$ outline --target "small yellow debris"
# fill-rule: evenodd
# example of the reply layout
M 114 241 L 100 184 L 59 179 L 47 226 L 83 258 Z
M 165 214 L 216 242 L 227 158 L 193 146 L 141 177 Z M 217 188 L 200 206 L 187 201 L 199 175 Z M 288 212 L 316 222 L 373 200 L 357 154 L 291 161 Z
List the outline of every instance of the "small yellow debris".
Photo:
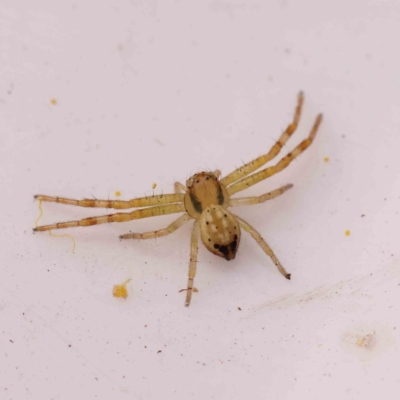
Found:
M 73 243 L 72 253 L 73 252 L 74 252 L 76 247 L 76 243 L 74 237 L 68 234 L 63 234 L 59 235 L 55 234 L 50 230 L 48 231 L 51 236 L 58 238 L 67 237 L 71 239 Z
M 126 287 L 126 286 L 131 280 L 132 279 L 127 279 L 125 282 L 120 285 L 115 285 L 113 288 L 113 296 L 115 297 L 122 298 L 126 299 L 128 297 L 128 293 Z
M 375 332 L 370 333 L 372 334 L 366 334 L 368 335 L 358 337 L 356 343 L 357 346 L 360 347 L 365 348 L 370 350 L 374 348 L 376 343 Z
M 152 185 L 152 189 L 155 189 L 157 185 L 158 184 L 154 183 Z
M 357 346 L 361 347 L 365 347 L 366 341 L 367 340 L 363 337 L 362 337 L 358 339 L 356 343 Z
M 38 225 L 39 220 L 40 220 L 43 215 L 42 204 L 42 200 L 40 200 L 38 206 L 40 213 L 36 220 L 35 221 L 35 227 L 39 226 Z
M 115 191 L 115 196 L 117 197 L 121 196 L 121 192 L 119 191 Z
M 346 230 L 345 233 L 346 236 L 349 236 L 350 234 L 350 230 Z
M 75 250 L 76 245 L 74 237 L 68 234 L 63 234 L 59 235 L 55 234 L 50 230 L 48 231 L 51 236 L 59 238 L 65 237 L 69 237 L 72 241 L 73 243 L 73 247 L 72 252 L 76 251 Z M 38 206 L 40 213 L 35 222 L 35 226 L 37 227 L 39 221 L 43 215 L 42 204 L 43 200 L 40 200 Z
M 50 103 L 53 105 L 57 105 L 57 99 L 53 98 L 51 98 Z
M 193 288 L 193 292 L 196 292 L 196 294 L 199 290 L 195 287 Z
M 330 160 L 330 158 L 328 157 L 324 157 L 324 159 L 323 159 L 325 162 L 329 162 Z

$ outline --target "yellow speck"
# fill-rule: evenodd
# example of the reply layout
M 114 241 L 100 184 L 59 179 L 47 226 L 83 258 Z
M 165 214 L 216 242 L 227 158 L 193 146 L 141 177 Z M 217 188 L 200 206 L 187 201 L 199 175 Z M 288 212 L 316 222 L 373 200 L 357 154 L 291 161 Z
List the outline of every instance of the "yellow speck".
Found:
M 127 279 L 123 284 L 119 285 L 115 285 L 113 288 L 113 296 L 115 297 L 122 298 L 126 299 L 128 297 L 128 293 L 126 287 L 126 286 L 131 280 L 132 279 Z
M 350 230 L 346 230 L 345 233 L 346 236 L 349 236 L 350 234 Z
M 121 192 L 119 191 L 115 191 L 115 196 L 117 197 L 121 196 Z
M 68 234 L 63 234 L 59 235 L 55 234 L 50 230 L 49 229 L 49 234 L 54 237 L 60 238 L 64 237 L 68 237 L 72 240 L 73 244 L 72 252 L 76 251 L 75 250 L 76 245 L 74 237 Z M 40 213 L 35 222 L 35 225 L 37 228 L 38 224 L 38 223 L 43 214 L 42 205 L 42 200 L 40 200 L 38 206 Z
M 56 105 L 57 103 L 57 99 L 53 98 L 50 100 L 50 102 L 52 105 Z
M 193 287 L 193 292 L 198 292 L 199 290 L 197 288 Z
M 330 158 L 328 157 L 324 157 L 324 159 L 323 159 L 325 162 L 329 162 L 330 160 Z
M 155 189 L 157 185 L 158 184 L 154 183 L 152 185 L 152 189 Z
M 366 338 L 362 337 L 358 339 L 356 343 L 357 346 L 361 347 L 365 347 L 366 343 Z

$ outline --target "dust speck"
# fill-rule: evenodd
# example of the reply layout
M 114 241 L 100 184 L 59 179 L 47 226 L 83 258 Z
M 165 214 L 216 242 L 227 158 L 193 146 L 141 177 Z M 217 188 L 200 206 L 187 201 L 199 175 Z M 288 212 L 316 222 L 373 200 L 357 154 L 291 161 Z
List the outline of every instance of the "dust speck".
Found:
M 155 142 L 161 146 L 165 146 L 165 143 L 164 143 L 160 140 L 156 138 L 155 137 L 154 142 Z

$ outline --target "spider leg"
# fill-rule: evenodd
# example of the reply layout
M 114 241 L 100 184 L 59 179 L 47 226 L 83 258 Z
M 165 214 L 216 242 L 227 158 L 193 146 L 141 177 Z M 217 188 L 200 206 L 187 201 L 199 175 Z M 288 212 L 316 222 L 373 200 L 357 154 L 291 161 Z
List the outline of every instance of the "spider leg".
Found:
M 176 194 L 180 194 L 182 191 L 182 193 L 186 193 L 186 186 L 179 182 L 175 182 L 174 186 L 175 188 L 175 192 Z
M 185 213 L 165 228 L 158 230 L 149 232 L 141 233 L 131 233 L 125 234 L 120 236 L 120 239 L 147 239 L 156 238 L 168 235 L 174 232 L 182 226 L 192 218 L 186 213 Z
M 275 165 L 264 169 L 254 174 L 248 176 L 234 183 L 227 188 L 229 194 L 231 195 L 238 192 L 248 188 L 261 181 L 281 171 L 287 167 L 292 161 L 309 147 L 312 143 L 316 135 L 319 126 L 322 120 L 322 114 L 319 114 L 316 119 L 312 129 L 308 138 L 301 142 L 293 151 L 289 153 L 283 158 Z
M 187 308 L 190 304 L 193 288 L 194 279 L 196 272 L 197 261 L 198 247 L 198 222 L 197 219 L 194 223 L 191 236 L 191 246 L 190 257 L 189 272 L 186 297 L 185 305 Z
M 259 232 L 248 223 L 246 221 L 235 215 L 235 216 L 239 222 L 240 226 L 252 236 L 256 241 L 262 249 L 272 260 L 280 272 L 286 279 L 290 279 L 290 274 L 286 272 L 286 271 L 275 255 L 273 251 L 261 236 Z
M 41 226 L 34 228 L 34 231 L 45 231 L 57 229 L 84 226 L 88 226 L 113 222 L 126 222 L 128 221 L 156 216 L 177 213 L 186 211 L 184 206 L 182 203 L 172 204 L 152 207 L 148 208 L 138 209 L 128 213 L 118 213 L 95 217 L 86 218 L 81 220 L 75 221 L 63 222 L 50 225 Z
M 247 197 L 230 199 L 229 202 L 229 206 L 232 207 L 240 206 L 244 206 L 262 203 L 268 200 L 273 199 L 281 195 L 286 191 L 293 187 L 291 183 L 280 188 L 268 193 L 255 197 Z
M 104 200 L 88 199 L 78 200 L 59 197 L 55 197 L 43 195 L 37 195 L 33 197 L 40 201 L 53 202 L 70 205 L 84 207 L 100 208 L 123 209 L 127 209 L 141 207 L 146 207 L 155 205 L 159 205 L 171 203 L 178 203 L 183 202 L 184 195 L 176 193 L 177 194 L 164 194 L 138 198 L 124 201 L 125 200 Z
M 256 170 L 277 156 L 284 145 L 291 136 L 295 131 L 298 125 L 301 113 L 304 98 L 303 91 L 298 94 L 297 104 L 295 112 L 292 123 L 290 124 L 282 134 L 279 139 L 272 147 L 268 153 L 257 158 L 237 169 L 228 175 L 221 179 L 221 183 L 227 186 L 238 180 L 243 178 Z

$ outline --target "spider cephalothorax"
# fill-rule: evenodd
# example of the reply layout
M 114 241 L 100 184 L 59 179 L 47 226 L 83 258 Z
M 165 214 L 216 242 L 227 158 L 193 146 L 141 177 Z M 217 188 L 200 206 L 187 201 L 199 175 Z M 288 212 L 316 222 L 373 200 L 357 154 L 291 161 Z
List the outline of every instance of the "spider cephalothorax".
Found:
M 229 206 L 229 196 L 226 188 L 222 185 L 218 179 L 220 175 L 220 171 L 213 172 L 201 172 L 194 175 L 187 180 L 186 185 L 186 193 L 184 201 L 187 212 L 193 218 L 198 219 L 204 210 L 206 208 L 212 205 L 219 205 L 225 208 Z
M 263 166 L 278 155 L 283 146 L 297 128 L 303 102 L 303 94 L 299 93 L 297 105 L 293 120 L 268 153 L 261 156 L 220 179 L 220 171 L 197 173 L 188 179 L 185 186 L 177 182 L 174 194 L 156 195 L 124 201 L 120 200 L 95 200 L 91 199 L 77 200 L 72 199 L 39 195 L 34 197 L 40 200 L 85 207 L 96 207 L 120 209 L 137 208 L 131 212 L 119 213 L 87 218 L 81 220 L 36 227 L 33 231 L 46 231 L 54 229 L 94 225 L 109 222 L 122 222 L 149 217 L 182 212 L 184 214 L 174 221 L 167 227 L 156 231 L 141 233 L 130 233 L 120 236 L 121 239 L 147 239 L 165 236 L 173 232 L 190 220 L 194 219 L 191 237 L 191 245 L 189 271 L 185 306 L 189 306 L 192 296 L 194 277 L 196 272 L 199 231 L 203 243 L 209 251 L 228 260 L 234 259 L 240 242 L 242 228 L 254 238 L 263 250 L 271 259 L 285 278 L 290 279 L 290 274 L 288 274 L 271 249 L 255 228 L 241 218 L 228 211 L 228 207 L 243 206 L 261 203 L 277 197 L 293 186 L 287 185 L 257 197 L 232 198 L 233 195 L 279 172 L 288 166 L 290 162 L 310 146 L 314 139 L 323 115 L 318 115 L 309 136 L 276 164 L 272 166 L 259 170 Z
M 186 192 L 184 202 L 187 213 L 193 218 L 199 221 L 201 238 L 204 244 L 209 251 L 228 260 L 234 259 L 240 242 L 240 229 L 238 221 L 235 218 L 227 209 L 229 205 L 229 196 L 225 187 L 218 179 L 220 172 L 205 172 L 197 173 L 187 180 L 186 185 Z

